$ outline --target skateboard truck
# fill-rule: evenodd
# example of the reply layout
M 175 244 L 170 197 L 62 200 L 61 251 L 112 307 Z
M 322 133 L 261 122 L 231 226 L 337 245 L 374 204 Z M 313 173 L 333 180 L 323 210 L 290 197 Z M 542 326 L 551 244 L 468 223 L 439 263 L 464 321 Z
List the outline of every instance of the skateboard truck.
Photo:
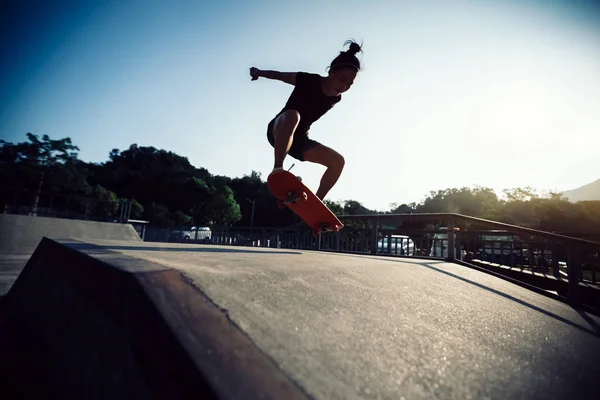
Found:
M 324 232 L 339 232 L 340 228 L 338 225 L 335 225 L 331 227 L 327 224 L 323 224 L 320 226 L 320 230 L 314 229 L 313 229 L 312 233 L 315 238 L 319 233 Z
M 288 192 L 288 196 L 286 200 L 283 201 L 283 204 L 287 205 L 288 204 L 295 204 L 298 200 L 307 201 L 308 197 L 308 195 L 304 192 L 298 193 L 292 192 Z

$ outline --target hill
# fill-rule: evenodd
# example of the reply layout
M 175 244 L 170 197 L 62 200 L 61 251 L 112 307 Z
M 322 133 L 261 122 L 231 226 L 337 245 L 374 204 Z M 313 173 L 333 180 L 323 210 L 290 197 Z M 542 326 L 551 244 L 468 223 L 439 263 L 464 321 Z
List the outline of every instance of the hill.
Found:
M 583 201 L 596 200 L 600 200 L 600 179 L 582 186 L 578 188 L 563 192 L 563 196 L 572 202 Z

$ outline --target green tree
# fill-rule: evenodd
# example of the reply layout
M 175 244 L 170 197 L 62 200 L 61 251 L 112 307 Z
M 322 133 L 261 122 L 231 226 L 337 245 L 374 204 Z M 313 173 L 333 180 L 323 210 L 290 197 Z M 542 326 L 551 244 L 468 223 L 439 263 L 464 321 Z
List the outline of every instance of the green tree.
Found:
M 160 226 L 219 224 L 230 224 L 239 218 L 239 206 L 230 195 L 231 189 L 227 190 L 226 185 L 228 178 L 212 176 L 205 168 L 195 168 L 188 159 L 169 151 L 133 144 L 127 150 L 121 151 L 114 149 L 109 153 L 109 161 L 94 168 L 94 182 L 104 186 L 126 198 L 134 198 L 143 206 L 144 212 L 143 217 Z M 217 212 L 217 207 L 225 208 Z
M 150 221 L 153 226 L 167 228 L 171 228 L 175 226 L 175 221 L 172 217 L 167 206 L 151 202 L 146 208 L 144 216 Z
M 503 193 L 509 202 L 516 201 L 528 201 L 534 199 L 539 198 L 539 196 L 533 188 L 528 186 L 524 188 L 520 188 L 504 189 Z
M 238 221 L 241 217 L 240 207 L 235 200 L 233 192 L 227 185 L 223 185 L 214 191 L 203 208 L 204 213 L 200 220 L 206 225 L 212 226 L 216 225 L 223 226 L 229 226 Z
M 1 165 L 0 176 L 5 186 L 17 189 L 27 189 L 34 190 L 35 194 L 32 204 L 34 216 L 37 209 L 41 193 L 47 180 L 60 178 L 62 173 L 62 185 L 68 187 L 74 186 L 67 178 L 77 172 L 76 163 L 78 147 L 73 145 L 70 138 L 54 140 L 47 135 L 42 135 L 41 141 L 38 135 L 27 133 L 26 135 L 29 141 L 15 144 L 0 140 L 0 159 Z
M 137 200 L 133 199 L 132 200 L 131 214 L 130 218 L 133 219 L 139 219 L 143 218 L 144 210 L 144 208 Z
M 359 202 L 354 200 L 346 200 L 345 202 L 344 200 L 343 214 L 346 215 L 357 215 L 370 214 L 374 214 L 374 211 L 370 210 L 364 206 Z
M 93 196 L 97 201 L 88 200 L 86 209 L 88 217 L 107 220 L 118 216 L 120 205 L 120 201 L 116 194 L 106 189 L 100 185 L 96 185 L 93 190 Z
M 391 205 L 390 203 L 390 213 L 397 214 L 407 214 L 414 213 L 416 209 L 416 205 L 415 203 L 405 204 L 392 203 Z
M 324 203 L 336 216 L 340 216 L 343 215 L 344 210 L 344 206 L 339 202 L 337 202 L 325 199 Z

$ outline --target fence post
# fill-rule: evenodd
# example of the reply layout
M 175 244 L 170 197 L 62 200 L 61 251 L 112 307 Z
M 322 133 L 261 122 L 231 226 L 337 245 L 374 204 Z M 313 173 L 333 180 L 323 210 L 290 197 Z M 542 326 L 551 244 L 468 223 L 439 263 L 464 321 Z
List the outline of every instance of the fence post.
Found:
M 128 206 L 126 220 L 125 222 L 127 223 L 129 220 L 131 216 L 132 206 L 132 201 L 130 198 L 128 201 Z
M 372 232 L 370 253 L 374 255 L 376 254 L 377 250 L 378 229 L 378 220 L 376 219 L 372 219 L 371 222 Z
M 454 261 L 455 257 L 455 221 L 452 217 L 448 219 L 447 229 L 448 233 L 448 260 L 450 261 Z
M 580 246 L 576 245 L 571 245 L 568 249 L 567 267 L 568 283 L 567 300 L 572 304 L 577 304 L 579 301 L 579 281 L 581 274 L 581 250 Z
M 557 247 L 559 246 L 556 244 L 554 244 L 551 251 L 552 267 L 552 272 L 553 276 L 558 278 L 560 275 L 559 262 L 558 257 L 559 253 Z

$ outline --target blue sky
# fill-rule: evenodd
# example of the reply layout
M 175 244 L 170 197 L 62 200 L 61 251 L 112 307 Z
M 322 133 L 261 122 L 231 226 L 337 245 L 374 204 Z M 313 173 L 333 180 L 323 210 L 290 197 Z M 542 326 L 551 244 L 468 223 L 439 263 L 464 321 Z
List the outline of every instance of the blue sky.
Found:
M 430 190 L 479 185 L 498 190 L 529 185 L 540 190 L 567 190 L 600 178 L 600 12 L 595 2 L 510 0 L 380 1 L 168 1 L 16 0 L 1 17 L 0 72 L 0 138 L 13 142 L 26 141 L 26 132 L 58 138 L 70 137 L 80 149 L 80 158 L 89 162 L 105 162 L 112 148 L 125 149 L 133 143 L 170 150 L 188 158 L 193 165 L 206 168 L 213 174 L 241 176 L 257 169 L 266 178 L 272 167 L 273 150 L 266 140 L 266 125 L 285 103 L 293 87 L 277 81 L 250 81 L 248 67 L 326 74 L 327 65 L 350 37 L 364 43 L 363 71 L 340 104 L 313 125 L 310 136 L 338 150 L 346 159 L 346 169 L 327 199 L 336 200 L 356 199 L 372 209 L 387 210 L 390 203 L 420 201 Z M 286 164 L 315 191 L 324 167 L 287 159 Z

